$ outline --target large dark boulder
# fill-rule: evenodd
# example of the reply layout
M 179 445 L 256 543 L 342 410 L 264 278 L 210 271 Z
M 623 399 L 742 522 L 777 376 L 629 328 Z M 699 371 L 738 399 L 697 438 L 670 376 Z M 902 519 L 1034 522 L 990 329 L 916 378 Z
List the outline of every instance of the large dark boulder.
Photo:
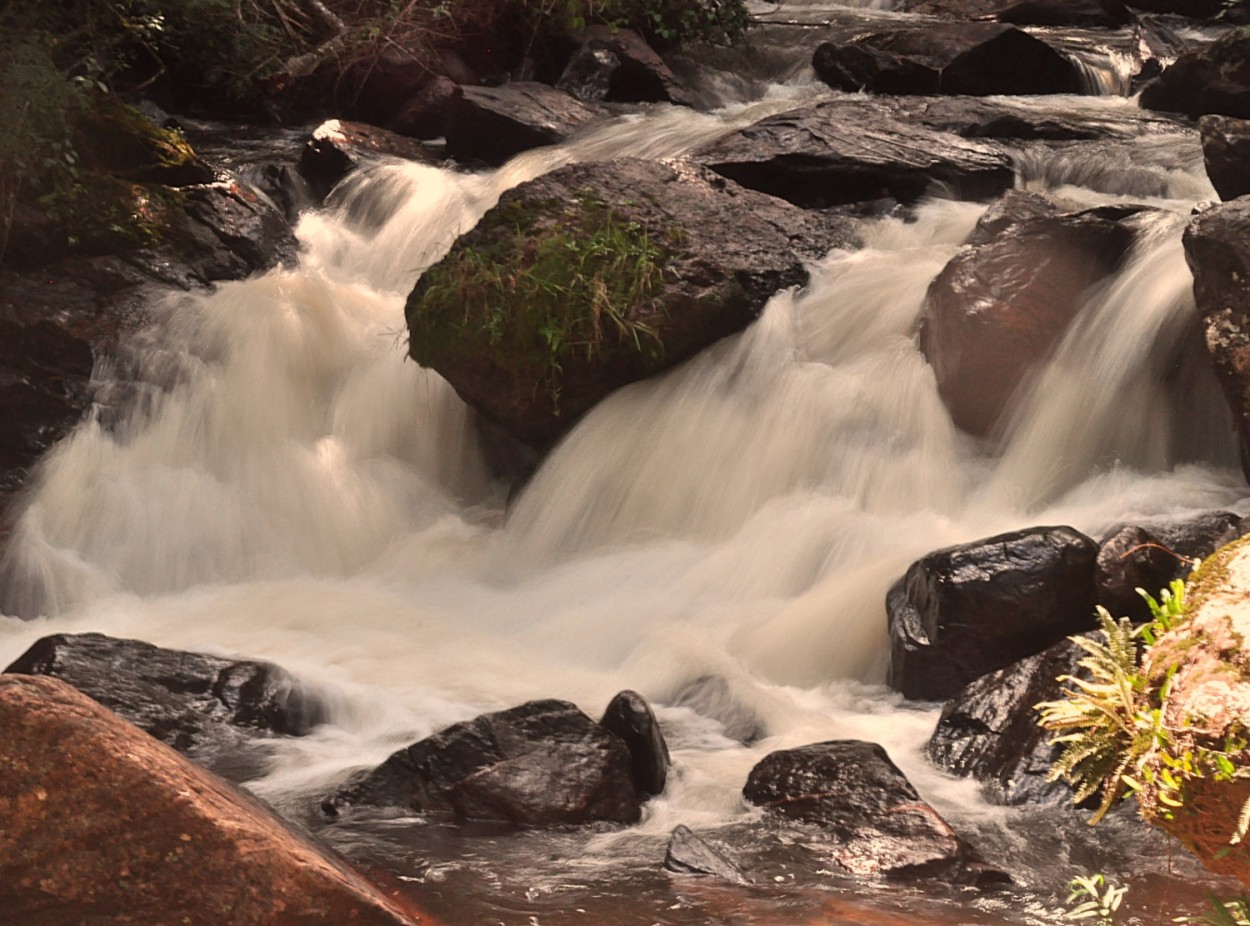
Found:
M 333 852 L 287 824 L 255 798 L 200 768 L 63 682 L 49 677 L 0 676 L 0 882 L 0 922 L 15 924 L 179 923 L 188 926 L 217 926 L 222 923 L 387 926 L 416 926 L 416 912 L 408 902 L 406 912 Z
M 249 749 L 255 739 L 266 734 L 304 735 L 325 718 L 325 707 L 282 668 L 266 662 L 227 659 L 197 653 L 163 649 L 141 641 L 111 638 L 97 633 L 55 635 L 41 638 L 4 671 L 11 674 L 42 675 L 61 679 L 161 741 L 229 778 L 243 779 L 264 770 L 264 755 Z
M 454 725 L 393 754 L 382 765 L 349 778 L 322 807 L 331 816 L 347 806 L 403 807 L 410 810 L 452 812 L 462 817 L 536 825 L 578 824 L 599 821 L 634 823 L 640 816 L 640 800 L 632 781 L 630 753 L 623 742 L 568 702 L 544 699 Z
M 983 437 L 993 430 L 1020 384 L 1049 356 L 1083 305 L 1085 292 L 1114 271 L 1135 238 L 1132 227 L 1121 220 L 1139 209 L 1112 207 L 1062 215 L 1033 215 L 1000 229 L 995 236 L 957 254 L 933 281 L 927 294 L 921 320 L 920 348 L 933 368 L 940 394 L 956 425 L 968 432 Z
M 1153 521 L 1143 525 L 1126 525 L 1111 532 L 1101 543 L 1096 563 L 1096 579 L 1098 602 L 1117 618 L 1127 616 L 1135 622 L 1143 622 L 1151 618 L 1148 606 L 1136 589 L 1141 589 L 1157 598 L 1172 580 L 1188 576 L 1195 561 L 1205 559 L 1223 545 L 1242 535 L 1242 519 L 1238 514 L 1226 511 L 1212 511 L 1182 520 Z
M 632 781 L 638 794 L 643 797 L 658 795 L 664 790 L 671 761 L 666 742 L 655 715 L 646 700 L 636 692 L 627 690 L 617 694 L 608 705 L 599 724 L 622 740 L 630 752 Z
M 1021 25 L 1084 27 L 1116 29 L 1131 23 L 1134 17 L 1126 5 L 1118 0 L 1018 0 L 999 9 L 996 16 L 999 22 Z
M 1070 803 L 1072 793 L 1066 782 L 1046 780 L 1059 749 L 1050 745 L 1050 734 L 1039 725 L 1036 704 L 1061 698 L 1063 686 L 1058 680 L 1059 676 L 1083 674 L 1078 662 L 1088 654 L 1071 640 L 1063 640 L 1042 652 L 972 681 L 947 702 L 925 752 L 937 766 L 959 777 L 970 777 L 985 783 L 987 796 L 998 802 L 1013 805 L 1029 803 Z
M 989 198 L 1011 187 L 1014 176 L 1010 158 L 1002 149 L 902 121 L 896 108 L 877 100 L 851 99 L 828 102 L 817 106 L 774 116 L 731 134 L 695 152 L 694 159 L 738 183 L 806 207 L 823 207 L 891 197 L 909 203 L 938 188 L 947 188 L 968 199 Z
M 1250 29 L 1243 28 L 1228 33 L 1210 45 L 1184 53 L 1156 79 L 1143 89 L 1138 102 L 1143 108 L 1184 114 L 1195 117 L 1205 114 L 1219 114 L 1250 120 Z
M 1094 569 L 1098 548 L 1094 541 L 1069 527 L 1040 527 L 1005 534 L 933 552 L 914 563 L 886 596 L 891 648 L 888 683 L 909 698 L 940 700 L 949 698 L 974 679 L 1043 650 L 1071 634 L 1091 629 L 1095 622 Z
M 900 29 L 861 36 L 843 45 L 824 43 L 816 49 L 812 64 L 820 78 L 835 89 L 900 94 L 1021 95 L 1083 92 L 1083 82 L 1079 71 L 1072 61 L 1056 49 L 1023 30 L 1001 23 L 976 22 L 928 25 L 914 29 Z
M 1206 171 L 1221 200 L 1228 201 L 1250 193 L 1250 121 L 1217 115 L 1204 115 L 1199 122 Z
M 668 102 L 681 105 L 693 105 L 694 97 L 669 67 L 638 33 L 628 29 L 614 29 L 601 25 L 589 25 L 578 37 L 581 43 L 556 84 L 557 88 L 587 102 Z
M 753 768 L 742 793 L 747 801 L 791 820 L 816 825 L 829 835 L 831 859 L 849 874 L 900 879 L 933 878 L 974 881 L 981 867 L 975 853 L 955 833 L 935 809 L 928 805 L 879 745 L 863 741 L 847 740 L 826 742 L 771 753 Z
M 470 405 L 525 443 L 541 448 L 563 434 L 594 404 L 616 388 L 674 366 L 711 343 L 750 324 L 777 290 L 807 282 L 806 261 L 851 242 L 848 219 L 810 213 L 743 188 L 691 163 L 623 160 L 569 166 L 514 188 L 418 282 L 407 301 L 411 357 L 442 374 Z
M 534 82 L 513 82 L 497 87 L 464 86 L 452 106 L 446 131 L 447 153 L 460 161 L 478 161 L 493 165 L 501 164 L 522 151 L 563 141 L 575 131 L 602 117 L 604 110 L 547 85 Z
M 1205 211 L 1194 219 L 1186 229 L 1183 240 L 1187 262 L 1194 275 L 1194 295 L 1204 330 L 1207 350 L 1211 357 L 1218 380 L 1230 407 L 1242 448 L 1243 468 L 1250 472 L 1250 373 L 1250 198 L 1241 198 Z

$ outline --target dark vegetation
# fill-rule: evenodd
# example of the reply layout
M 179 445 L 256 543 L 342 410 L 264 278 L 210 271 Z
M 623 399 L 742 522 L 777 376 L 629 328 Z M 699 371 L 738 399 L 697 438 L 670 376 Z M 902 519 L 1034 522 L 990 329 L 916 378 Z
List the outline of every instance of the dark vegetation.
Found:
M 4 257 L 14 221 L 25 209 L 67 229 L 65 244 L 71 250 L 110 247 L 149 233 L 143 215 L 157 208 L 140 196 L 90 142 L 102 137 L 99 120 L 122 118 L 113 103 L 149 100 L 171 112 L 222 119 L 284 121 L 353 114 L 362 90 L 375 70 L 398 60 L 419 79 L 448 72 L 448 55 L 488 82 L 503 82 L 513 74 L 541 73 L 575 48 L 570 36 L 591 22 L 638 30 L 657 47 L 690 40 L 733 41 L 742 35 L 748 20 L 740 0 L 181 0 L 61 0 L 52 4 L 9 0 L 0 5 L 0 125 L 0 260 Z M 175 131 L 165 130 L 147 138 L 150 158 L 163 167 L 191 157 Z

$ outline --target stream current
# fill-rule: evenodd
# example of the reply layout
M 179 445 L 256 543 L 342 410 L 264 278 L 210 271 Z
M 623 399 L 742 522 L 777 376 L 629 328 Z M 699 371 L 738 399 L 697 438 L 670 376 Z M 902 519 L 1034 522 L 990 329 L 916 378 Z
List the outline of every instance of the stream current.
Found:
M 1195 865 L 1153 831 L 1114 818 L 1090 831 L 1076 812 L 995 807 L 921 755 L 940 706 L 906 702 L 885 687 L 885 590 L 919 554 L 1017 527 L 1066 523 L 1096 537 L 1122 521 L 1236 505 L 1244 494 L 1224 402 L 1191 345 L 1192 291 L 1179 237 L 1195 202 L 1213 198 L 1193 131 L 1155 132 L 1106 152 L 1022 151 L 1016 184 L 1089 205 L 1130 200 L 1162 207 L 1120 273 L 1092 297 L 1049 365 L 1019 397 L 995 442 L 974 441 L 951 425 L 914 333 L 928 283 L 959 249 L 986 205 L 933 199 L 908 217 L 865 220 L 862 247 L 817 261 L 806 289 L 776 295 L 758 322 L 663 376 L 622 389 L 591 411 L 515 497 L 491 476 L 471 415 L 444 380 L 407 359 L 403 303 L 415 280 L 510 187 L 574 160 L 679 156 L 733 129 L 834 94 L 797 66 L 762 90 L 725 78 L 726 104 L 708 115 L 664 105 L 620 117 L 563 146 L 525 153 L 497 171 L 472 174 L 396 162 L 356 173 L 300 223 L 301 265 L 152 306 L 155 322 L 136 350 L 143 385 L 128 407 L 85 423 L 51 452 L 3 562 L 3 579 L 35 621 L 0 618 L 0 665 L 47 633 L 95 630 L 171 647 L 272 659 L 324 694 L 332 718 L 306 738 L 275 741 L 271 773 L 247 786 L 357 859 L 396 873 L 429 910 L 452 924 L 930 923 L 1017 926 L 1054 923 L 1069 878 L 1096 870 L 1135 885 L 1125 905 L 1146 925 L 1201 908 L 1206 883 Z M 535 698 L 568 698 L 595 717 L 619 689 L 635 688 L 653 702 L 675 759 L 668 787 L 635 827 L 546 832 L 406 819 L 318 821 L 316 800 L 350 772 L 448 724 Z M 768 828 L 740 796 L 749 769 L 769 752 L 837 737 L 879 741 L 929 801 L 1017 885 L 999 893 L 856 882 L 835 874 L 819 843 Z M 747 890 L 673 878 L 660 871 L 667 836 L 679 822 L 732 849 L 758 882 Z M 1108 95 L 1027 101 L 1090 118 L 1133 119 L 1135 102 Z

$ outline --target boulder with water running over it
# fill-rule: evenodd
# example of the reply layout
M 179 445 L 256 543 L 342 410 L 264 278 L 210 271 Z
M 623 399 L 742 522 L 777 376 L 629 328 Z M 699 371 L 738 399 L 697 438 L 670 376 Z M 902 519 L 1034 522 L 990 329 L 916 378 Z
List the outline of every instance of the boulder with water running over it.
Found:
M 390 756 L 381 766 L 355 774 L 321 805 L 330 817 L 349 807 L 399 807 L 418 812 L 450 812 L 464 818 L 501 821 L 538 826 L 600 822 L 633 823 L 640 817 L 640 798 L 633 781 L 630 751 L 622 740 L 567 702 L 543 699 L 455 724 Z
M 1194 295 L 1204 331 L 1207 350 L 1212 360 L 1216 375 L 1231 410 L 1242 450 L 1243 470 L 1250 474 L 1250 198 L 1240 198 L 1205 211 L 1192 220 L 1184 234 L 1185 257 L 1194 276 Z
M 894 94 L 1023 95 L 1083 92 L 1083 80 L 1077 67 L 1067 56 L 1031 34 L 1008 24 L 984 22 L 929 24 L 919 28 L 891 30 L 859 36 L 846 44 L 824 43 L 816 49 L 812 63 L 817 75 L 834 89 Z
M 808 212 L 743 188 L 687 161 L 620 160 L 568 166 L 514 188 L 418 282 L 407 300 L 410 356 L 443 375 L 469 405 L 528 445 L 543 449 L 565 432 L 598 401 L 620 386 L 669 369 L 708 345 L 749 325 L 776 291 L 807 282 L 806 262 L 853 241 L 851 219 Z
M 769 117 L 695 151 L 694 159 L 736 182 L 805 207 L 815 208 L 887 198 L 910 203 L 937 189 L 952 190 L 964 198 L 979 199 L 998 195 L 1011 187 L 1014 175 L 1010 156 L 998 146 L 911 124 L 906 113 L 890 100 L 848 98 Z
M 432 154 L 421 142 L 365 123 L 344 121 L 332 119 L 318 126 L 309 136 L 301 152 L 299 170 L 316 200 L 321 201 L 351 171 L 386 158 L 427 162 L 433 160 Z
M 284 670 L 268 662 L 228 659 L 198 653 L 164 649 L 137 640 L 115 639 L 98 633 L 59 634 L 41 638 L 6 668 L 5 673 L 54 677 L 64 681 L 158 739 L 227 778 L 243 781 L 261 774 L 268 764 L 262 738 L 269 735 L 304 735 L 325 718 L 325 708 L 318 699 Z
M 1131 224 L 1122 221 L 1147 207 L 1117 206 L 1056 215 L 1026 215 L 1017 222 L 998 226 L 994 235 L 955 255 L 930 285 L 922 312 L 919 345 L 934 371 L 940 396 L 957 426 L 972 434 L 985 437 L 993 431 L 1020 387 L 1052 352 L 1084 304 L 1086 293 L 1115 270 L 1136 237 Z
M 463 86 L 451 105 L 446 132 L 447 152 L 458 161 L 477 161 L 497 166 L 523 151 L 564 141 L 576 131 L 605 116 L 606 110 L 545 84 L 525 81 L 509 83 L 498 87 Z
M 951 698 L 970 681 L 1042 651 L 1070 635 L 1092 629 L 1096 619 L 1094 573 L 1098 547 L 1092 539 L 1069 527 L 1038 527 L 1000 535 L 936 551 L 916 561 L 889 592 L 886 601 L 891 649 L 887 683 L 910 698 L 937 700 Z
M 186 926 L 219 926 L 224 923 L 317 926 L 415 926 L 419 917 L 406 901 L 403 908 L 329 850 L 287 824 L 255 798 L 192 763 L 63 682 L 49 677 L 0 676 L 0 912 L 0 921 L 13 924 L 176 923 Z
M 851 875 L 897 879 L 932 878 L 963 882 L 990 883 L 1006 881 L 1006 876 L 987 868 L 969 845 L 959 838 L 935 809 L 925 802 L 879 744 L 855 740 L 841 740 L 772 752 L 753 768 L 742 793 L 747 801 L 783 818 L 820 827 L 832 843 L 825 849 L 836 864 Z

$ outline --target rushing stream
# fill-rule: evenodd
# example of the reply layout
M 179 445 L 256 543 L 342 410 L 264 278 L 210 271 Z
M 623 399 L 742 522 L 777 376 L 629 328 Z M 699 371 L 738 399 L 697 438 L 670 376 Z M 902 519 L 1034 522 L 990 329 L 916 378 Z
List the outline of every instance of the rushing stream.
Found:
M 469 413 L 445 381 L 407 360 L 403 302 L 416 277 L 511 186 L 576 159 L 678 156 L 732 129 L 832 93 L 802 75 L 707 115 L 663 105 L 620 118 L 564 147 L 528 152 L 496 172 L 469 174 L 404 163 L 356 174 L 298 228 L 305 251 L 299 268 L 222 286 L 212 295 L 170 297 L 138 350 L 144 388 L 129 410 L 81 427 L 53 451 L 4 562 L 4 580 L 36 621 L 0 620 L 0 665 L 48 632 L 93 630 L 179 648 L 271 658 L 325 693 L 333 718 L 309 737 L 276 742 L 272 774 L 248 786 L 358 858 L 397 871 L 432 910 L 459 924 L 660 923 L 1052 923 L 1069 877 L 1098 869 L 1136 884 L 1127 905 L 1148 925 L 1197 908 L 1204 890 L 1194 867 L 1150 831 L 1114 820 L 1088 831 L 1078 814 L 992 807 L 973 784 L 936 772 L 921 755 L 938 706 L 905 702 L 884 687 L 886 589 L 916 556 L 939 547 L 1026 525 L 1067 523 L 1096 537 L 1125 519 L 1235 504 L 1244 493 L 1223 401 L 1200 363 L 1163 377 L 1186 348 L 1193 295 L 1179 237 L 1194 202 L 1211 198 L 1195 134 L 1149 135 L 1096 157 L 1034 150 L 1021 154 L 1019 184 L 1090 204 L 1131 201 L 1163 206 L 1121 272 L 1092 299 L 1048 368 L 1020 398 L 994 446 L 959 433 L 943 408 L 913 332 L 926 289 L 986 206 L 935 199 L 908 221 L 891 217 L 864 223 L 862 250 L 833 253 L 813 267 L 809 287 L 775 297 L 758 323 L 667 375 L 623 389 L 596 408 L 547 459 L 518 497 L 492 478 Z M 350 772 L 450 723 L 541 696 L 571 699 L 595 716 L 618 689 L 635 688 L 654 702 L 676 761 L 669 785 L 634 828 L 547 833 L 405 820 L 316 822 L 315 799 Z M 826 871 L 819 848 L 757 826 L 750 838 L 732 839 L 759 817 L 740 798 L 749 768 L 776 749 L 847 736 L 881 742 L 926 798 L 1018 885 L 999 893 L 855 883 Z M 735 846 L 759 882 L 747 890 L 671 879 L 658 869 L 667 835 L 678 822 Z M 1092 117 L 1132 118 L 1136 104 L 1117 96 L 1032 102 Z

